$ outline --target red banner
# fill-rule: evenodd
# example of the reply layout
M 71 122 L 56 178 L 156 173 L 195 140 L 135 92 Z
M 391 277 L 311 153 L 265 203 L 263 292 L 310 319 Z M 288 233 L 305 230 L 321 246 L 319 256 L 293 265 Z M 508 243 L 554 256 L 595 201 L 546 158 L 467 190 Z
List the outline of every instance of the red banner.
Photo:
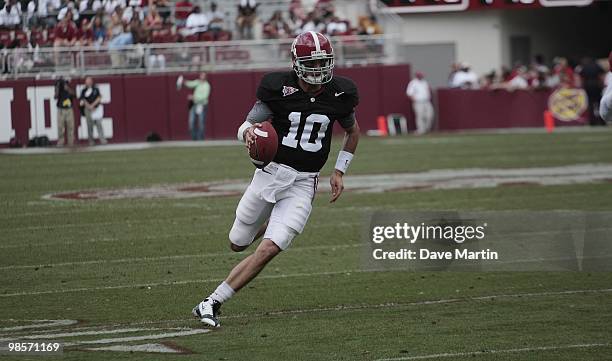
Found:
M 111 142 L 127 142 L 144 141 L 149 133 L 156 132 L 164 140 L 189 140 L 188 123 L 188 105 L 187 98 L 192 90 L 184 88 L 176 91 L 176 74 L 158 75 L 129 75 L 110 77 L 96 77 L 95 81 L 101 92 L 104 117 L 102 122 L 105 134 Z M 28 140 L 38 136 L 47 136 L 52 142 L 58 140 L 57 125 L 57 109 L 55 105 L 53 81 L 20 80 L 0 82 L 0 145 L 7 145 L 13 138 L 26 145 Z M 336 73 L 350 77 L 356 82 L 360 92 L 360 104 L 357 109 L 357 116 L 363 130 L 376 128 L 376 116 L 395 112 L 411 115 L 410 105 L 405 96 L 405 88 L 410 78 L 410 70 L 408 65 L 377 66 L 337 69 Z M 253 72 L 209 73 L 209 80 L 212 89 L 206 123 L 206 137 L 210 139 L 230 139 L 235 137 L 237 129 L 254 103 L 256 88 L 265 71 Z M 75 133 L 79 140 L 83 141 L 87 139 L 86 121 L 74 107 Z M 71 83 L 79 93 L 84 79 L 73 79 Z M 186 79 L 194 79 L 198 74 L 187 74 Z

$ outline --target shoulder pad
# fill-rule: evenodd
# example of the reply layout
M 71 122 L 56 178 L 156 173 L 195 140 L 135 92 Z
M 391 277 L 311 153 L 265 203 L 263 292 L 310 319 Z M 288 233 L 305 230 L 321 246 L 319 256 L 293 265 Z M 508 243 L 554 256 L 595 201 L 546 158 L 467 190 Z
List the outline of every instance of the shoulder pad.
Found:
M 354 107 L 358 105 L 359 101 L 358 89 L 355 83 L 351 79 L 344 77 L 335 75 L 330 85 L 331 90 L 335 92 L 336 94 L 343 93 L 339 99 L 343 101 L 344 105 L 348 108 L 349 111 L 352 111 Z
M 334 76 L 332 82 L 333 90 L 337 92 L 344 92 L 345 94 L 358 96 L 358 92 L 356 84 L 350 79 L 345 77 L 339 76 Z
M 293 72 L 278 72 L 268 73 L 264 75 L 260 82 L 259 86 L 257 90 L 257 98 L 262 101 L 266 101 L 274 99 L 279 97 L 282 93 L 283 87 L 290 83 Z

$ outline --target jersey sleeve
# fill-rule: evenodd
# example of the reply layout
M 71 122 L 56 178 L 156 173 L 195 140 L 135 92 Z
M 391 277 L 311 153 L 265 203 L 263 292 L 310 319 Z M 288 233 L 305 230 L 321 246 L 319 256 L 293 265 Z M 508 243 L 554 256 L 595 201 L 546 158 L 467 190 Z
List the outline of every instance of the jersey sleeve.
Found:
M 265 103 L 258 99 L 253 106 L 253 107 L 248 114 L 246 118 L 246 121 L 252 124 L 261 123 L 267 120 L 272 116 L 273 112 Z
M 349 129 L 350 128 L 354 125 L 356 121 L 355 112 L 353 112 L 348 115 L 342 118 L 340 118 L 337 120 L 340 125 L 345 129 Z
M 355 110 L 359 102 L 359 96 L 357 87 L 353 81 L 347 78 L 341 77 L 335 77 L 335 94 L 342 94 L 338 96 L 340 102 L 339 107 L 339 116 L 337 120 L 340 125 L 345 129 L 351 128 L 355 123 L 356 119 L 355 114 Z
M 265 103 L 280 99 L 282 93 L 282 89 L 286 75 L 285 73 L 276 73 L 271 73 L 265 74 L 261 80 L 257 90 L 256 95 L 257 99 Z

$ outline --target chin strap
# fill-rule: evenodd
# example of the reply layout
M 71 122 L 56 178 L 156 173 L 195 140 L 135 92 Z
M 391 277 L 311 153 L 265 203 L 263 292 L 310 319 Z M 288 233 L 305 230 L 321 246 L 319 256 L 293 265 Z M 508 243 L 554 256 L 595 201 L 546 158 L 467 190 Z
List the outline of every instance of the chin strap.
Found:
M 353 154 L 343 150 L 341 150 L 338 155 L 338 157 L 335 165 L 335 169 L 345 174 L 352 160 L 354 155 Z

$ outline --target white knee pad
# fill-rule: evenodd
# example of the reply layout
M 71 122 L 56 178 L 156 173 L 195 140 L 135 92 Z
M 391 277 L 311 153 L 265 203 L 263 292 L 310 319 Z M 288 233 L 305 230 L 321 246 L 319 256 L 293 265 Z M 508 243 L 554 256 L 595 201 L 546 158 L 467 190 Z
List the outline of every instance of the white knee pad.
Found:
M 273 242 L 282 250 L 286 250 L 290 245 L 292 241 L 298 233 L 297 231 L 290 227 L 284 224 L 276 222 L 273 222 L 268 225 L 263 239 L 269 239 Z
M 260 226 L 255 224 L 247 224 L 236 218 L 232 227 L 229 233 L 229 238 L 230 242 L 238 246 L 244 247 L 250 245 L 253 241 L 256 234 Z

